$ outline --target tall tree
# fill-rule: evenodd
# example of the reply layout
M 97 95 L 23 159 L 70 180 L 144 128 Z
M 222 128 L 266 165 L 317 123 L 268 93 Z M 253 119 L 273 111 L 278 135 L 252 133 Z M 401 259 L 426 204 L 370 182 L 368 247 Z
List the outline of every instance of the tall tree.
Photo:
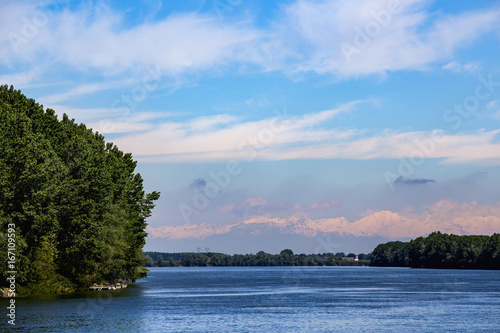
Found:
M 139 266 L 143 262 L 142 249 L 145 243 L 146 220 L 151 214 L 155 201 L 160 197 L 158 192 L 144 193 L 142 175 L 135 173 L 136 163 L 130 154 L 125 154 L 111 143 L 106 143 L 103 136 L 65 116 L 59 121 L 54 110 L 45 108 L 12 87 L 2 85 L 0 89 L 0 228 L 1 248 L 5 247 L 7 227 L 9 223 L 16 225 L 17 264 L 17 282 L 24 293 L 49 292 L 60 289 L 79 288 L 92 282 L 109 281 L 121 279 L 134 280 L 143 276 L 145 272 Z M 47 280 L 48 271 L 55 278 Z M 6 283 L 2 278 L 2 286 Z

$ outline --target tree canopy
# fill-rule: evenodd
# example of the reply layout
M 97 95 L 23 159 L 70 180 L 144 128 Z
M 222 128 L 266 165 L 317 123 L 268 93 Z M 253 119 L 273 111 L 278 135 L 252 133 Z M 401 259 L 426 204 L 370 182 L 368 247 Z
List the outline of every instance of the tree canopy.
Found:
M 500 269 L 500 234 L 493 234 L 492 236 L 470 235 L 463 236 L 443 234 L 439 232 L 435 232 L 426 237 L 420 237 L 408 242 L 404 242 L 396 241 L 378 245 L 371 254 L 371 266 L 392 266 L 422 268 L 446 268 L 469 269 Z
M 277 254 L 270 254 L 263 251 L 260 251 L 255 254 L 238 254 L 232 255 L 208 252 L 204 253 L 195 253 L 191 252 L 177 253 L 145 252 L 145 259 L 144 266 L 149 267 L 165 267 L 186 266 L 184 267 L 217 266 L 364 266 L 369 264 L 368 255 L 360 254 L 364 260 L 354 261 L 344 260 L 342 256 L 337 256 L 332 253 L 314 254 L 294 254 L 291 249 L 286 249 Z
M 47 293 L 78 288 L 100 281 L 133 280 L 144 276 L 146 272 L 140 265 L 143 261 L 142 249 L 145 243 L 146 218 L 151 215 L 155 200 L 159 198 L 159 192 L 144 193 L 142 176 L 135 172 L 136 164 L 131 155 L 123 153 L 114 144 L 105 142 L 104 137 L 65 115 L 59 121 L 53 109 L 46 109 L 11 86 L 1 85 L 0 90 L 0 242 L 2 266 L 7 262 L 8 226 L 15 226 L 15 253 L 18 291 L 25 294 L 34 293 Z M 2 270 L 2 286 L 6 286 L 7 270 Z

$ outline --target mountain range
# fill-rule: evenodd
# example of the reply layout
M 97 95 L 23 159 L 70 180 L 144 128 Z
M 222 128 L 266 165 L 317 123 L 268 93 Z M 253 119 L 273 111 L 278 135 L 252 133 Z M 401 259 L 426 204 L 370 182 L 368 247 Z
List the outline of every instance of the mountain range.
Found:
M 409 210 L 402 212 L 393 212 L 385 210 L 372 212 L 352 222 L 343 217 L 311 219 L 306 216 L 295 214 L 283 218 L 262 216 L 253 216 L 235 224 L 219 225 L 202 223 L 198 225 L 190 224 L 175 226 L 148 227 L 148 244 L 156 248 L 161 245 L 197 248 L 215 247 L 222 252 L 231 252 L 223 249 L 233 247 L 233 242 L 243 253 L 246 245 L 249 252 L 265 250 L 251 245 L 255 243 L 267 244 L 261 240 L 265 238 L 271 241 L 267 251 L 279 252 L 278 244 L 296 251 L 321 252 L 334 252 L 337 245 L 342 247 L 340 251 L 370 252 L 380 241 L 415 238 L 436 231 L 461 235 L 476 234 L 492 234 L 500 231 L 500 205 L 478 205 L 474 202 L 460 204 L 450 200 L 440 200 L 417 214 Z M 328 247 L 328 243 L 336 244 Z

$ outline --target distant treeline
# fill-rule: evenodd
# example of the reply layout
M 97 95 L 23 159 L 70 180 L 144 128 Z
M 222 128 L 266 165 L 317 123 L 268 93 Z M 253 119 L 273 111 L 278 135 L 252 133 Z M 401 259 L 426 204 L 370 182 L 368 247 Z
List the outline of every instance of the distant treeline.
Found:
M 261 251 L 256 254 L 239 254 L 231 255 L 219 253 L 172 253 L 150 252 L 144 252 L 145 258 L 144 267 L 177 267 L 181 266 L 188 267 L 213 266 L 361 266 L 369 265 L 369 255 L 363 254 L 358 255 L 359 261 L 354 261 L 356 254 L 350 253 L 346 256 L 343 252 L 336 253 L 312 254 L 308 255 L 304 254 L 295 255 L 291 249 L 285 249 L 279 254 L 269 254 Z
M 463 236 L 443 234 L 439 232 L 435 232 L 426 237 L 420 237 L 408 242 L 404 242 L 396 241 L 378 245 L 371 254 L 371 266 L 398 267 L 429 268 L 474 269 L 500 269 L 500 234 L 495 234 L 491 236 Z

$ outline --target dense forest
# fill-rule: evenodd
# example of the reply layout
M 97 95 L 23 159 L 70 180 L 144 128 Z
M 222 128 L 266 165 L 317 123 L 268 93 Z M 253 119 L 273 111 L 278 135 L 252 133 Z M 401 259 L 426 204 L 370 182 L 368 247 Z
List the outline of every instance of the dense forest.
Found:
M 279 254 L 269 254 L 261 251 L 256 254 L 239 254 L 231 255 L 219 253 L 212 253 L 208 252 L 204 253 L 175 253 L 145 252 L 145 261 L 144 266 L 149 267 L 177 267 L 181 266 L 186 267 L 215 266 L 356 266 L 369 264 L 369 256 L 364 254 L 358 254 L 359 261 L 349 260 L 344 257 L 355 259 L 356 255 L 350 252 L 347 256 L 342 252 L 336 253 L 312 254 L 308 255 L 304 254 L 295 255 L 291 249 L 285 249 Z
M 144 260 L 142 250 L 146 235 L 146 218 L 151 215 L 155 200 L 159 198 L 159 192 L 144 193 L 142 175 L 135 173 L 136 163 L 130 154 L 125 154 L 111 143 L 106 143 L 103 136 L 65 116 L 59 121 L 53 109 L 46 109 L 11 86 L 1 85 L 0 93 L 0 259 L 4 267 L 9 262 L 8 270 L 2 269 L 0 287 L 7 287 L 10 271 L 15 271 L 16 292 L 22 295 L 37 293 L 51 293 L 76 290 L 96 282 L 123 280 L 133 280 L 145 276 L 148 271 L 141 266 Z
M 411 267 L 416 268 L 442 268 L 465 269 L 500 269 L 500 234 L 494 234 L 491 236 L 463 236 L 443 234 L 439 232 L 435 232 L 426 237 L 420 237 L 408 242 L 404 242 L 396 241 L 378 245 L 371 254 L 371 266 Z

